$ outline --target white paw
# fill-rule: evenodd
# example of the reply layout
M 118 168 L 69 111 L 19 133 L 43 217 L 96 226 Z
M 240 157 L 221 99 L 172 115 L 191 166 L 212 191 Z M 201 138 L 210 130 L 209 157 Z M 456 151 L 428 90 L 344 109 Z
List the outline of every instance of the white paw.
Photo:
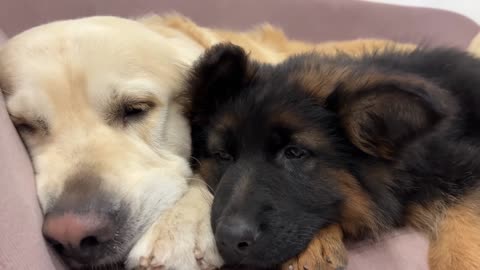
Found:
M 189 191 L 176 203 L 174 207 L 166 212 L 147 232 L 137 243 L 130 253 L 127 262 L 127 269 L 139 269 L 184 270 L 209 270 L 219 268 L 223 263 L 216 248 L 215 242 L 210 223 L 210 210 L 212 197 L 203 185 L 192 183 Z

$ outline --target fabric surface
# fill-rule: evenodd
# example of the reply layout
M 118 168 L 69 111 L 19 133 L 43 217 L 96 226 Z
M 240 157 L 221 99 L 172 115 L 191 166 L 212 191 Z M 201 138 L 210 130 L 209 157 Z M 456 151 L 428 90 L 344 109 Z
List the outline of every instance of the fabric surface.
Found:
M 361 242 L 349 247 L 349 264 L 346 270 L 429 270 L 427 258 L 428 256 L 428 242 L 426 238 L 419 234 L 407 229 L 397 231 L 385 236 L 380 242 L 376 243 Z
M 65 269 L 58 258 L 47 246 L 41 233 L 42 219 L 41 211 L 37 200 L 32 167 L 25 148 L 8 116 L 5 106 L 4 99 L 0 88 L 0 206 L 0 269 L 4 270 L 31 269 Z M 8 39 L 0 28 L 0 47 Z
M 6 111 L 3 97 L 0 93 L 0 147 L 1 151 L 0 156 L 0 269 L 4 270 L 25 269 L 62 269 L 58 260 L 50 252 L 46 245 L 41 233 L 42 217 L 40 209 L 37 201 L 33 173 L 30 161 L 25 149 L 10 120 Z
M 0 46 L 1 48 L 1 44 L 5 42 L 7 40 L 7 36 L 6 35 L 2 30 L 1 28 L 0 30 Z
M 107 15 L 138 16 L 150 12 L 161 13 L 171 11 L 178 11 L 190 17 L 200 24 L 211 27 L 227 27 L 233 29 L 245 29 L 259 23 L 267 21 L 283 28 L 290 37 L 312 41 L 341 40 L 359 38 L 386 38 L 404 42 L 423 43 L 436 45 L 440 44 L 466 48 L 475 34 L 479 31 L 478 24 L 461 15 L 446 11 L 426 8 L 415 8 L 349 0 L 274 0 L 204 0 L 200 1 L 184 0 L 167 1 L 145 0 L 81 0 L 49 0 L 47 5 L 44 1 L 28 0 L 2 0 L 0 4 L 0 26 L 10 36 L 36 25 L 54 20 L 94 15 Z

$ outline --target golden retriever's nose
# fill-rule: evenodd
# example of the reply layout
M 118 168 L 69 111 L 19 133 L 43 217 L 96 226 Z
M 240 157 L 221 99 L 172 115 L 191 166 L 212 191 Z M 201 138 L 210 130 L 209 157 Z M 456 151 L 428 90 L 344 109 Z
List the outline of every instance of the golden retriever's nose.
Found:
M 114 235 L 114 224 L 106 217 L 92 212 L 79 214 L 70 212 L 62 214 L 46 215 L 43 227 L 43 232 L 45 236 L 53 245 L 56 250 L 61 254 L 80 263 L 87 263 L 95 260 L 103 243 L 113 239 Z

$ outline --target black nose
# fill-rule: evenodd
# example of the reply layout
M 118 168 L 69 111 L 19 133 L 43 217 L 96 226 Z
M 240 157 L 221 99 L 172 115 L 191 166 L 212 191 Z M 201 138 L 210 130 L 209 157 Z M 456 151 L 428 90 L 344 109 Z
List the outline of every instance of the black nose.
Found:
M 236 216 L 234 217 L 226 218 L 217 225 L 215 236 L 218 248 L 220 253 L 227 264 L 236 264 L 246 257 L 251 250 L 257 236 L 257 229 L 253 222 L 247 220 L 247 219 Z

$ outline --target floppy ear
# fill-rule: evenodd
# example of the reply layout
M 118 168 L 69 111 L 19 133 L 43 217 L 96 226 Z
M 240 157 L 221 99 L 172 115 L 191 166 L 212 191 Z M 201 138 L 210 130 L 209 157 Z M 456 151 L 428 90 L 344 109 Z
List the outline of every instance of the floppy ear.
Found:
M 366 153 L 384 159 L 393 159 L 406 144 L 430 131 L 433 127 L 443 119 L 444 115 L 439 101 L 432 96 L 426 88 L 431 87 L 422 81 L 416 82 L 394 80 L 380 82 L 361 89 L 347 90 L 340 85 L 327 99 L 327 107 L 336 112 L 347 136 L 354 145 Z
M 236 96 L 241 90 L 247 78 L 247 71 L 249 63 L 248 56 L 242 48 L 238 46 L 228 43 L 216 45 L 206 51 L 194 65 L 187 84 L 192 97 L 191 101 L 190 118 L 193 122 L 202 122 L 210 117 L 219 107 L 230 99 Z

